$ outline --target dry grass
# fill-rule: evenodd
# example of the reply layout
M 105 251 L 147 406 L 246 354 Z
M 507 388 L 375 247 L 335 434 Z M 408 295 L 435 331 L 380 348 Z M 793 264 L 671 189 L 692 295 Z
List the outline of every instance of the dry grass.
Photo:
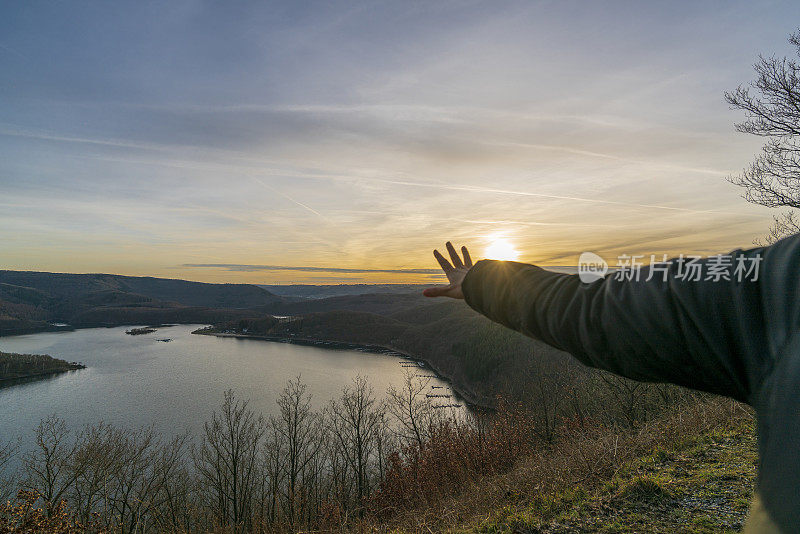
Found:
M 471 530 L 479 527 L 483 530 L 505 530 L 498 525 L 514 523 L 503 520 L 521 511 L 544 518 L 555 517 L 578 501 L 585 499 L 587 494 L 601 489 L 641 457 L 668 457 L 675 451 L 691 447 L 706 435 L 752 424 L 752 412 L 742 405 L 726 399 L 709 398 L 685 406 L 671 415 L 633 429 L 619 430 L 599 427 L 594 429 L 563 435 L 553 446 L 530 451 L 518 460 L 514 468 L 502 475 L 478 477 L 463 484 L 461 491 L 425 506 L 400 512 L 390 519 L 369 526 L 376 529 L 422 532 Z M 668 497 L 668 492 L 649 479 L 642 479 L 627 487 L 621 497 L 630 499 L 643 495 L 656 500 Z

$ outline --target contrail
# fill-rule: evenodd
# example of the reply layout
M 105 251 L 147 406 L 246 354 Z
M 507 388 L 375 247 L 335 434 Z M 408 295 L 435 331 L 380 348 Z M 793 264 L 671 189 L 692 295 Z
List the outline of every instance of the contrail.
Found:
M 539 150 L 558 151 L 572 154 L 611 160 L 646 165 L 655 166 L 667 169 L 672 169 L 717 176 L 727 176 L 731 173 L 717 170 L 682 166 L 665 163 L 657 163 L 611 154 L 569 147 L 569 146 L 513 142 L 487 142 L 483 144 L 498 146 L 505 146 L 527 148 Z
M 248 174 L 247 176 L 267 189 L 283 197 L 293 203 L 314 214 L 330 225 L 333 224 L 331 220 L 316 210 L 305 204 L 296 200 L 282 192 L 267 184 L 260 179 L 252 175 Z M 338 232 L 349 239 L 351 238 L 351 234 L 350 234 L 339 226 Z M 335 243 L 321 239 L 320 242 L 329 247 L 338 247 Z
M 330 222 L 328 218 L 323 215 L 309 206 L 303 203 L 296 200 L 282 192 L 270 186 L 255 176 L 249 175 L 250 178 L 264 187 L 269 190 L 283 197 L 293 203 L 313 213 L 327 222 Z
M 525 196 L 563 200 L 567 200 L 610 205 L 626 206 L 694 213 L 711 213 L 718 214 L 741 215 L 728 212 L 715 210 L 698 210 L 687 208 L 676 207 L 657 205 L 605 200 L 570 196 L 539 193 L 472 186 L 465 186 L 429 183 L 382 179 L 378 178 L 370 178 L 369 180 L 398 185 L 402 185 L 416 187 L 422 187 L 479 193 L 490 193 L 511 195 L 518 196 Z
M 551 223 L 547 222 L 529 221 L 505 220 L 482 220 L 441 218 L 442 221 L 451 221 L 464 222 L 473 224 L 496 225 L 509 225 L 532 226 L 555 226 L 578 227 L 583 227 L 596 228 L 600 227 L 611 228 L 620 228 L 624 226 L 620 225 L 590 224 L 555 222 Z
M 373 177 L 355 176 L 327 173 L 316 174 L 299 172 L 285 171 L 273 175 L 287 175 L 317 180 L 348 180 L 358 179 L 370 182 L 377 182 L 398 185 L 480 193 L 489 193 L 566 200 L 599 204 L 664 210 L 687 213 L 710 214 L 719 214 L 740 216 L 747 216 L 746 214 L 715 210 L 704 210 L 658 205 L 596 199 L 571 196 L 468 186 L 450 185 L 438 183 L 430 183 L 384 179 Z M 48 140 L 151 150 L 162 152 L 172 149 L 181 148 L 181 146 L 163 146 L 107 140 L 40 134 L 10 130 L 0 126 L 0 135 Z M 303 208 L 328 221 L 326 217 L 312 208 L 257 180 L 261 185 Z M 615 156 L 579 151 L 591 155 L 613 159 L 625 159 Z M 164 162 L 151 162 L 155 164 L 164 165 Z M 238 166 L 224 165 L 228 167 L 239 168 Z M 549 149 L 560 149 L 550 145 Z
M 112 140 L 98 139 L 79 137 L 74 137 L 22 131 L 18 130 L 12 130 L 4 127 L 0 127 L 0 135 L 41 140 L 94 145 L 157 151 L 162 152 L 166 151 L 169 147 L 145 143 L 140 143 Z M 187 149 L 192 147 L 183 147 Z
M 16 55 L 27 61 L 31 61 L 29 57 L 15 49 L 10 47 L 6 45 L 0 44 L 0 49 L 3 49 Z
M 206 264 L 201 264 L 185 263 L 180 267 L 197 268 L 218 268 L 225 269 L 229 271 L 241 271 L 245 272 L 262 271 L 291 271 L 314 272 L 326 272 L 356 274 L 367 273 L 421 274 L 442 274 L 441 269 L 417 268 L 384 269 L 380 268 L 371 269 L 367 268 L 351 268 L 329 267 L 303 266 L 287 266 L 265 265 L 212 263 Z

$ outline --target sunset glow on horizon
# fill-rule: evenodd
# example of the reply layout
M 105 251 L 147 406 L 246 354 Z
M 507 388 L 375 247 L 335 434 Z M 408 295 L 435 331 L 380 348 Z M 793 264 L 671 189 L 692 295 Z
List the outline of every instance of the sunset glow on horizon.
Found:
M 548 265 L 575 265 L 580 252 L 589 250 L 610 258 L 623 254 L 712 254 L 748 246 L 767 231 L 775 211 L 747 203 L 725 178 L 747 166 L 764 140 L 736 132 L 733 125 L 744 117 L 728 109 L 722 94 L 753 79 L 752 64 L 759 54 L 792 55 L 787 39 L 800 19 L 800 5 L 785 0 L 765 9 L 753 3 L 635 3 L 529 2 L 414 4 L 251 2 L 217 4 L 182 0 L 163 4 L 6 2 L 0 10 L 0 62 L 5 82 L 0 85 L 0 269 L 129 274 L 218 282 L 333 284 L 442 281 L 431 251 L 449 241 L 484 255 Z

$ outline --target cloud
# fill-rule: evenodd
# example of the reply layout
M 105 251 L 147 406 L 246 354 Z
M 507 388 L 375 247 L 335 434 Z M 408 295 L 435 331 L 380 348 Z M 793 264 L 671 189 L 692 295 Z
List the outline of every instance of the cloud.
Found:
M 415 274 L 441 274 L 441 269 L 424 269 L 416 268 L 394 269 L 373 269 L 301 266 L 252 265 L 248 264 L 192 264 L 182 264 L 181 267 L 194 268 L 213 268 L 236 272 L 273 271 L 325 272 L 334 273 L 360 274 L 369 273 Z
M 584 250 L 642 252 L 660 245 L 675 250 L 722 249 L 746 244 L 771 222 L 768 210 L 747 205 L 722 177 L 745 164 L 762 143 L 736 134 L 721 92 L 749 79 L 754 51 L 775 52 L 800 14 L 797 2 L 778 0 L 769 12 L 743 1 L 724 9 L 696 3 L 679 10 L 655 4 L 613 1 L 601 6 L 554 2 L 452 3 L 301 3 L 281 1 L 226 4 L 179 2 L 155 9 L 142 2 L 109 7 L 51 3 L 4 9 L 0 22 L 0 64 L 13 83 L 0 87 L 0 238 L 4 267 L 46 270 L 100 271 L 151 274 L 185 262 L 241 262 L 185 264 L 187 274 L 210 280 L 313 279 L 314 273 L 342 279 L 421 279 L 443 275 L 436 269 L 405 269 L 409 265 L 435 265 L 428 251 L 450 238 L 480 250 L 496 232 L 506 235 L 529 261 L 563 261 Z M 728 30 L 737 24 L 753 29 L 750 40 Z

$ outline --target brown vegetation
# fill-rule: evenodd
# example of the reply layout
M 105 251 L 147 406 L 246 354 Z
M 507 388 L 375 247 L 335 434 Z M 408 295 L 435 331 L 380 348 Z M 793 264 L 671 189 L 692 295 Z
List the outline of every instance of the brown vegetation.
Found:
M 684 391 L 653 395 L 653 402 L 634 402 L 635 411 L 626 406 L 628 396 L 639 394 L 639 388 L 617 386 L 607 377 L 596 381 L 597 392 L 621 401 L 618 413 L 586 404 L 570 417 L 556 416 L 554 424 L 520 404 L 499 403 L 497 412 L 485 414 L 448 414 L 432 409 L 424 396 L 429 387 L 425 379 L 408 374 L 402 387 L 391 390 L 382 402 L 365 380 L 358 378 L 322 411 L 311 410 L 310 395 L 299 378 L 289 382 L 279 398 L 275 416 L 264 419 L 229 391 L 199 437 L 179 436 L 168 440 L 148 430 L 131 431 L 100 423 L 75 433 L 56 417 L 42 421 L 35 433 L 37 448 L 23 457 L 23 477 L 5 484 L 6 491 L 25 490 L 0 513 L 5 524 L 20 524 L 20 510 L 39 521 L 61 516 L 63 525 L 90 525 L 97 531 L 133 532 L 143 530 L 173 531 L 287 532 L 313 529 L 330 530 L 398 527 L 407 530 L 444 529 L 474 524 L 497 509 L 550 498 L 579 482 L 585 488 L 596 487 L 633 458 L 659 450 L 702 432 L 750 416 L 737 403 Z M 0 467 L 14 450 L 0 451 Z M 72 532 L 65 526 L 52 526 L 53 532 Z M 565 407 L 578 402 L 578 398 L 561 401 Z

